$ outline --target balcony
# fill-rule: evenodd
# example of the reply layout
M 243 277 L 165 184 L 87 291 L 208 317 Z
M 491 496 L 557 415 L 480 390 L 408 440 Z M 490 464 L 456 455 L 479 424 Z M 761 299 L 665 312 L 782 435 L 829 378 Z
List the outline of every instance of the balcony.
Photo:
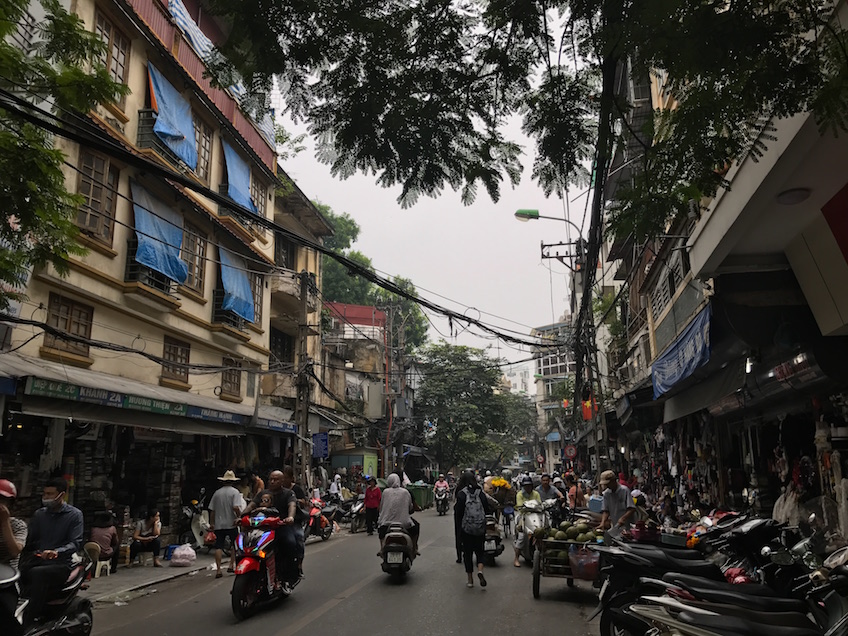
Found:
M 252 243 L 259 236 L 264 235 L 264 227 L 258 223 L 248 215 L 223 205 L 219 205 L 218 210 L 218 214 L 222 222 L 247 243 Z M 227 183 L 220 183 L 218 191 L 220 195 L 229 198 Z
M 164 142 L 153 130 L 156 119 L 156 113 L 151 109 L 143 109 L 138 111 L 139 118 L 138 125 L 137 145 L 139 149 L 145 149 L 152 150 L 168 163 L 182 171 L 189 171 L 188 167 Z
M 132 296 L 136 300 L 149 307 L 159 310 L 165 309 L 174 310 L 180 307 L 181 303 L 174 295 L 176 291 L 176 283 L 166 276 L 138 262 L 135 257 L 138 245 L 136 237 L 127 242 L 127 254 L 124 280 L 127 284 L 124 289 L 124 293 Z
M 298 273 L 292 270 L 277 267 L 275 271 L 268 275 L 269 286 L 271 294 L 271 305 L 272 313 L 279 315 L 299 315 L 301 299 L 300 282 Z M 309 312 L 317 311 L 320 307 L 314 275 L 310 274 L 311 278 L 307 300 L 307 308 Z
M 247 332 L 248 325 L 248 321 L 229 310 L 224 309 L 223 305 L 225 293 L 224 289 L 215 289 L 213 295 L 212 331 L 220 333 L 238 342 L 246 342 L 250 340 L 250 336 Z

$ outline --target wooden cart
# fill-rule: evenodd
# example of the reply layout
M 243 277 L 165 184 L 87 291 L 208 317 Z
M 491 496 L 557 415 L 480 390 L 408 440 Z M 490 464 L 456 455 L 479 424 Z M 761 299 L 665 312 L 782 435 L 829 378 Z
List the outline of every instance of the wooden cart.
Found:
M 581 578 L 573 572 L 568 554 L 574 546 L 582 547 L 588 545 L 568 540 L 545 539 L 536 543 L 536 548 L 533 559 L 533 581 L 532 586 L 534 598 L 538 599 L 540 595 L 540 587 L 541 577 L 547 577 L 566 578 L 568 587 L 574 587 L 574 578 Z

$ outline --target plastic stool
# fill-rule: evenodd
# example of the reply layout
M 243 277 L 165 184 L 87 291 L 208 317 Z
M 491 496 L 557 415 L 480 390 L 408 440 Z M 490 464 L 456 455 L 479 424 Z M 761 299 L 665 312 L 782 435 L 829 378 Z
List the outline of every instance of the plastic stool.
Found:
M 147 566 L 149 559 L 151 567 L 154 562 L 154 557 L 152 552 L 142 552 L 138 554 L 139 564 L 142 566 Z
M 94 578 L 99 578 L 103 570 L 105 569 L 105 575 L 108 576 L 110 575 L 111 561 L 107 560 L 108 561 L 99 561 L 95 563 L 94 570 Z

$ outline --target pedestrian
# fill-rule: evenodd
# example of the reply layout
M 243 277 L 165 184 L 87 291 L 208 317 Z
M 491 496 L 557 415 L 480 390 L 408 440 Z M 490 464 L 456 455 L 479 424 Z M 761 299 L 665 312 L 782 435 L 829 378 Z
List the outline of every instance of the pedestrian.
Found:
M 382 494 L 382 492 L 378 486 L 376 477 L 372 475 L 367 478 L 368 485 L 366 489 L 364 502 L 365 508 L 366 530 L 368 535 L 373 535 L 377 522 Z
M 160 539 L 161 527 L 160 514 L 156 508 L 151 508 L 143 519 L 137 522 L 133 537 L 133 541 L 130 546 L 130 563 L 127 567 L 133 567 L 137 555 L 143 552 L 152 552 L 153 555 L 154 567 L 162 567 L 159 558 L 161 547 Z
M 115 573 L 117 569 L 119 540 L 114 518 L 110 510 L 96 512 L 93 522 L 90 535 L 90 541 L 98 546 L 95 550 L 98 554 L 97 562 L 104 561 L 110 561 L 110 572 Z M 86 551 L 88 551 L 88 544 L 85 545 Z
M 227 470 L 222 477 L 216 478 L 223 483 L 210 499 L 209 510 L 210 531 L 215 531 L 215 546 L 216 578 L 221 578 L 223 574 L 221 569 L 223 551 L 227 546 L 226 539 L 230 538 L 230 559 L 227 571 L 233 574 L 235 567 L 235 546 L 238 533 L 238 529 L 235 524 L 241 512 L 246 506 L 243 495 L 232 485 L 240 480 L 232 470 Z
M 613 527 L 622 528 L 629 527 L 630 521 L 636 512 L 635 505 L 629 489 L 617 481 L 614 471 L 608 470 L 602 473 L 599 481 L 600 489 L 603 494 L 602 517 L 600 527 L 605 529 Z
M 17 495 L 16 486 L 9 480 L 0 480 L 0 564 L 10 565 L 14 569 L 18 569 L 19 556 L 26 542 L 27 536 L 27 527 L 25 522 L 21 519 L 11 516 L 11 511 Z
M 252 471 L 248 474 L 249 494 L 248 500 L 251 500 L 257 496 L 261 492 L 266 488 L 264 482 L 259 475 L 252 472 Z
M 572 509 L 583 508 L 585 507 L 585 496 L 582 488 L 579 482 L 575 479 L 573 474 L 569 473 L 564 477 L 570 506 Z
M 484 574 L 484 543 L 486 527 L 486 516 L 491 511 L 488 499 L 484 495 L 472 473 L 464 473 L 460 479 L 457 492 L 457 501 L 455 507 L 455 523 L 459 525 L 464 565 L 467 576 L 467 588 L 473 588 L 473 560 L 476 555 L 477 567 L 477 573 L 481 587 L 486 587 L 487 583 Z

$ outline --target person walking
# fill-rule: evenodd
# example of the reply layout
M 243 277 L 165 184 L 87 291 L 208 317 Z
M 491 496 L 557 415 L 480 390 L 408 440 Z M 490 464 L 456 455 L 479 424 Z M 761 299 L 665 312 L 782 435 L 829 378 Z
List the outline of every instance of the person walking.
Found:
M 221 569 L 223 551 L 226 547 L 226 538 L 230 538 L 230 559 L 227 571 L 233 573 L 235 568 L 236 542 L 238 531 L 235 523 L 241 512 L 246 506 L 243 496 L 233 485 L 240 480 L 232 470 L 227 470 L 222 477 L 217 477 L 222 484 L 212 497 L 209 506 L 209 514 L 210 530 L 215 532 L 215 546 L 216 578 L 221 578 L 223 574 Z
M 474 588 L 473 573 L 473 560 L 476 555 L 477 562 L 477 574 L 481 587 L 486 587 L 487 583 L 484 574 L 484 542 L 486 527 L 486 516 L 490 511 L 489 501 L 480 488 L 474 475 L 470 472 L 462 474 L 457 491 L 457 502 L 455 506 L 455 517 L 459 526 L 464 565 L 467 576 L 467 588 Z
M 365 510 L 366 530 L 368 535 L 372 535 L 377 525 L 377 521 L 379 513 L 382 492 L 378 486 L 376 477 L 372 475 L 367 478 L 368 484 L 365 493 L 365 501 L 364 499 Z

